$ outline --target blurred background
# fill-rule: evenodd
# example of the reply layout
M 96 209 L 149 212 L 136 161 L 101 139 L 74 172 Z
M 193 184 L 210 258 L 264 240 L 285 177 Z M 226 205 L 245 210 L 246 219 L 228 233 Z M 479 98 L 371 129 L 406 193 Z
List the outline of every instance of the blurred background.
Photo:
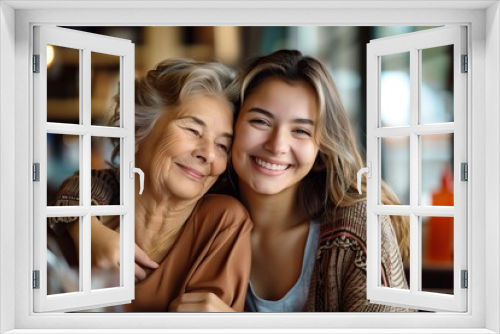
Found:
M 146 27 L 73 27 L 66 28 L 131 40 L 135 45 L 135 77 L 143 76 L 159 62 L 170 57 L 188 57 L 200 60 L 218 60 L 236 68 L 250 57 L 267 54 L 282 48 L 297 49 L 322 61 L 330 71 L 337 85 L 352 124 L 360 151 L 365 158 L 366 150 L 366 44 L 375 39 L 428 29 L 432 27 L 390 26 L 365 27 L 333 26 L 310 26 L 244 27 L 222 26 Z M 420 120 L 421 124 L 453 122 L 453 47 L 439 47 L 422 51 L 421 96 L 421 111 Z M 47 122 L 79 124 L 79 50 L 48 46 L 48 91 Z M 422 222 L 423 262 L 422 269 L 425 275 L 423 291 L 436 291 L 453 294 L 453 279 L 451 269 L 453 265 L 453 218 L 423 217 Z M 453 135 L 421 135 L 422 182 L 420 204 L 425 205 L 453 205 Z M 381 57 L 381 126 L 409 126 L 409 97 L 410 88 L 409 67 L 409 53 Z M 106 125 L 112 113 L 112 96 L 117 92 L 120 69 L 120 57 L 92 52 L 91 91 L 92 125 Z M 48 176 L 47 205 L 54 205 L 54 196 L 61 183 L 79 169 L 79 136 L 55 135 L 48 134 Z M 403 204 L 409 204 L 409 137 L 394 137 L 381 139 L 382 177 L 395 192 Z M 112 145 L 104 138 L 92 138 L 92 168 L 106 168 L 111 156 Z M 441 229 L 428 228 L 433 224 Z

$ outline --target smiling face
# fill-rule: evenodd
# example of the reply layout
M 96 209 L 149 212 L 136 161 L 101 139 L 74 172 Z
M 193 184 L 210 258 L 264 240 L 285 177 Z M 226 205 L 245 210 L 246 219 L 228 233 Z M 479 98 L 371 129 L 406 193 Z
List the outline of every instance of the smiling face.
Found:
M 198 199 L 205 194 L 227 167 L 228 155 L 231 145 L 233 116 L 229 105 L 227 101 L 219 97 L 204 95 L 196 95 L 187 98 L 176 110 L 167 110 L 156 123 L 149 136 L 144 139 L 139 145 L 136 158 L 138 165 L 144 170 L 147 184 L 158 194 L 163 195 L 169 195 L 179 199 Z
M 303 82 L 288 83 L 280 79 L 271 78 L 264 81 L 247 96 L 241 108 L 235 127 L 235 138 L 232 151 L 232 162 L 240 181 L 240 189 L 243 193 L 272 195 L 282 193 L 287 191 L 294 195 L 300 181 L 310 172 L 320 148 L 315 139 L 315 127 L 318 115 L 318 108 L 316 96 L 312 87 Z

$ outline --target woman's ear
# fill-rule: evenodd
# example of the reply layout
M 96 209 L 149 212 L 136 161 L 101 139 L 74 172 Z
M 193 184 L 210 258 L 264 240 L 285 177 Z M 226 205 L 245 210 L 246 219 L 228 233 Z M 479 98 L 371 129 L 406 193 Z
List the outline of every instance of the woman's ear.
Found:
M 323 171 L 326 167 L 323 156 L 321 152 L 319 152 L 316 158 L 312 169 L 314 170 L 312 171 L 318 172 Z

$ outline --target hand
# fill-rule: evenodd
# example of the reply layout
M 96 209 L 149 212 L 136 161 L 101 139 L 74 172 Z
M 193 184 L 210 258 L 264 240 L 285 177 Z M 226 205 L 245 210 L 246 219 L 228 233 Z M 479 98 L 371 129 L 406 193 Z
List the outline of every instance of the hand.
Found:
M 120 263 L 120 234 L 108 227 L 102 224 L 94 215 L 91 219 L 91 264 L 92 268 L 108 270 L 115 269 L 119 269 Z
M 209 292 L 189 292 L 181 295 L 177 298 L 170 304 L 169 311 L 174 312 L 236 312 L 219 298 L 216 294 Z
M 155 262 L 135 243 L 135 282 L 137 283 L 141 281 L 147 277 L 151 271 L 151 269 L 156 269 L 159 265 Z
M 92 268 L 107 270 L 117 270 L 120 266 L 120 234 L 101 223 L 96 217 L 92 217 L 91 222 L 91 264 Z M 149 257 L 139 246 L 135 245 L 135 279 L 136 283 L 146 278 L 150 271 L 149 269 L 154 269 L 158 268 L 158 264 L 151 260 Z M 79 227 L 77 223 L 67 229 L 76 245 L 77 254 L 79 251 Z

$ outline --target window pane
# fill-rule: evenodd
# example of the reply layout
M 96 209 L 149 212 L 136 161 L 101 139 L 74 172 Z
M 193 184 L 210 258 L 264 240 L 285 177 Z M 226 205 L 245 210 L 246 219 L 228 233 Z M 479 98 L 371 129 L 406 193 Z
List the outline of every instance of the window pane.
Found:
M 410 123 L 410 52 L 406 52 L 397 54 L 381 56 L 381 81 L 380 85 L 381 121 L 381 127 L 396 126 L 408 126 Z
M 409 137 L 390 137 L 386 138 L 381 138 L 381 177 L 396 194 L 402 205 L 409 205 L 410 183 L 409 173 L 410 167 L 410 146 Z
M 454 118 L 454 113 L 453 102 L 454 104 L 453 91 L 454 74 L 453 71 L 453 45 L 420 50 L 422 63 L 421 74 L 421 124 L 447 122 L 453 122 Z
M 80 115 L 79 83 L 80 77 L 79 61 L 80 50 L 51 45 L 47 45 L 47 122 L 54 122 L 76 124 L 81 124 Z
M 101 184 L 92 184 L 92 193 L 104 188 L 106 191 L 102 193 L 106 197 L 102 199 L 108 201 L 105 205 L 121 205 L 120 172 L 120 148 L 121 138 L 112 138 L 92 136 L 91 141 L 91 169 L 96 170 L 104 170 L 110 176 L 103 178 L 92 178 Z M 97 205 L 94 197 L 91 205 Z M 115 149 L 118 154 L 114 155 Z M 94 187 L 98 187 L 99 189 L 94 189 Z
M 65 222 L 73 222 L 78 228 L 80 219 L 71 217 L 60 217 L 56 218 L 47 218 L 47 294 L 49 295 L 80 291 L 79 284 L 79 267 L 78 254 L 75 245 L 69 235 L 65 233 L 62 236 L 56 235 L 50 227 L 50 221 L 57 220 L 59 225 Z
M 49 134 L 47 136 L 47 205 L 52 206 L 56 205 L 56 198 L 57 192 L 63 182 L 77 171 L 79 170 L 80 154 L 80 138 L 76 135 Z M 78 195 L 76 199 L 75 198 L 67 196 L 63 199 L 71 201 L 69 203 L 65 203 L 65 205 L 80 205 L 79 198 L 80 198 L 79 191 L 79 182 L 75 182 L 72 187 L 71 190 Z
M 120 227 L 120 216 L 102 216 L 98 217 L 92 216 L 93 220 L 98 219 L 100 223 L 104 224 L 109 230 L 107 234 L 101 233 L 97 234 L 92 232 L 91 236 L 95 240 L 91 240 L 91 257 L 93 261 L 91 271 L 91 290 L 115 287 L 120 287 L 120 274 L 119 265 L 121 262 L 121 250 Z M 113 257 L 103 259 L 103 262 L 96 261 L 98 258 L 98 253 L 96 253 L 96 247 L 103 244 L 116 246 L 116 253 L 113 253 Z
M 119 91 L 120 67 L 120 57 L 112 55 L 104 54 L 95 52 L 91 52 L 91 124 L 94 125 L 110 126 L 109 121 L 114 113 L 112 106 L 114 105 L 113 98 Z M 120 126 L 118 124 L 112 126 Z
M 400 227 L 403 221 L 409 221 L 409 216 L 389 216 L 394 232 L 394 236 L 397 240 L 388 240 L 386 234 L 385 238 L 381 233 L 381 240 L 380 244 L 381 250 L 381 259 L 388 258 L 394 261 L 400 261 L 395 258 L 388 255 L 384 256 L 386 249 L 390 248 L 389 244 L 395 242 L 398 244 L 402 233 L 405 233 Z M 404 265 L 404 270 L 395 274 L 397 275 L 392 279 L 397 282 L 401 282 L 406 281 L 408 285 L 404 284 L 399 286 L 395 286 L 392 288 L 405 289 L 409 289 L 410 266 L 409 265 L 409 253 L 408 258 Z M 384 286 L 384 275 L 382 278 L 382 286 Z M 407 246 L 409 251 L 409 237 Z M 402 251 L 400 248 L 400 255 Z M 400 260 L 403 261 L 403 259 Z
M 421 135 L 422 178 L 421 183 L 422 188 L 421 199 L 421 205 L 446 206 L 454 206 L 454 193 L 453 189 L 454 171 L 453 159 L 454 143 L 454 134 L 435 134 L 433 135 Z
M 449 294 L 453 294 L 454 285 L 453 281 L 454 251 L 453 247 L 454 229 L 454 217 L 421 217 L 422 231 L 422 251 L 423 255 L 422 266 L 422 291 L 444 293 Z

